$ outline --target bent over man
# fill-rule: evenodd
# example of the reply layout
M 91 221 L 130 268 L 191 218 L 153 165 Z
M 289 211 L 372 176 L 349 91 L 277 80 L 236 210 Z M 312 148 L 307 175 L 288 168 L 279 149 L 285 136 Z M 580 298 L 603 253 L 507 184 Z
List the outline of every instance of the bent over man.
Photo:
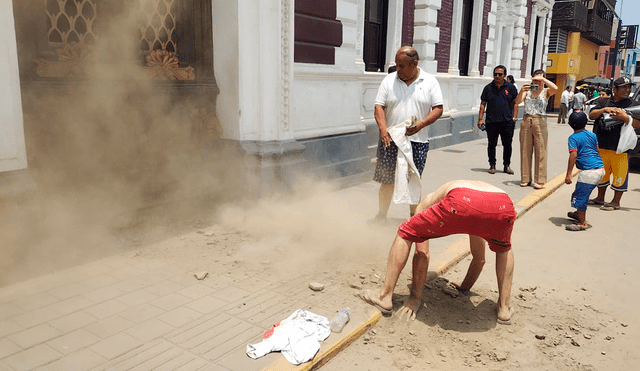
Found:
M 390 315 L 392 311 L 392 296 L 400 274 L 407 261 L 414 241 L 416 245 L 412 263 L 412 284 L 411 293 L 398 312 L 401 317 L 406 314 L 408 319 L 414 320 L 421 305 L 421 300 L 429 263 L 429 239 L 456 234 L 469 234 L 472 259 L 464 280 L 457 286 L 460 291 L 469 291 L 479 277 L 485 262 L 485 240 L 491 251 L 496 252 L 496 271 L 499 295 L 497 306 L 497 321 L 502 324 L 509 324 L 513 315 L 513 309 L 510 304 L 510 296 L 513 277 L 514 259 L 511 247 L 511 233 L 517 215 L 511 200 L 505 192 L 494 186 L 480 181 L 456 180 L 443 185 L 428 195 L 419 203 L 415 215 L 400 226 L 390 250 L 384 284 L 381 290 L 376 292 L 366 291 L 362 293 L 362 299 L 381 310 L 383 314 Z

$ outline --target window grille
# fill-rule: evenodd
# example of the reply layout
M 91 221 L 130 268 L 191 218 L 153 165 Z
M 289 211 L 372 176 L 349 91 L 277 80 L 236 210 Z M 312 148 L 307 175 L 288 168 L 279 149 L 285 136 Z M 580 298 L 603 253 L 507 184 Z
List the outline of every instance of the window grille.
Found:
M 91 45 L 95 43 L 96 37 L 94 26 L 97 14 L 96 0 L 45 0 L 45 12 L 50 22 L 47 37 L 50 46 L 65 46 L 71 43 L 78 43 L 82 45 Z
M 177 0 L 139 0 L 137 4 L 139 36 L 140 40 L 139 45 L 140 51 L 147 52 L 158 50 L 165 50 L 174 53 L 177 51 L 177 47 L 174 32 L 176 28 L 176 24 L 175 7 Z

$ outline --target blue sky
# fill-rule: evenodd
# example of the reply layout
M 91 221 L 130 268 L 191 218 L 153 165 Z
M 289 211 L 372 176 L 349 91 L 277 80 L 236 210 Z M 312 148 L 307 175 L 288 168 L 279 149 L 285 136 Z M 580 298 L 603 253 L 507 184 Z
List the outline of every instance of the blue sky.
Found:
M 624 25 L 640 25 L 640 0 L 617 0 L 616 5 L 616 13 L 621 16 Z

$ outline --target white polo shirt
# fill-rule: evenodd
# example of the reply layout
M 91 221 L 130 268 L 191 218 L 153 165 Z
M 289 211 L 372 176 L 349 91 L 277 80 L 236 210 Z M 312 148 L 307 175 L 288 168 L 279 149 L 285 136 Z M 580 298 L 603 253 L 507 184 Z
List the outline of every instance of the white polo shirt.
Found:
M 435 77 L 419 68 L 420 73 L 417 79 L 409 86 L 397 76 L 397 72 L 391 73 L 384 78 L 378 90 L 375 100 L 375 104 L 385 107 L 385 115 L 388 129 L 389 128 L 399 125 L 404 121 L 414 115 L 420 120 L 426 117 L 433 106 L 443 105 L 443 98 L 439 83 Z M 417 142 L 428 143 L 429 139 L 427 129 L 422 129 L 417 133 L 409 137 L 410 141 Z

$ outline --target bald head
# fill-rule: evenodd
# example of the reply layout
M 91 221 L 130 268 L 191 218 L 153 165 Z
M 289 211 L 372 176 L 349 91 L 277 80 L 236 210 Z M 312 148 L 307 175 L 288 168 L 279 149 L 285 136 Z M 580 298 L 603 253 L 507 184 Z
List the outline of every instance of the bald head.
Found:
M 398 51 L 395 58 L 396 68 L 397 74 L 399 78 L 407 83 L 407 85 L 413 82 L 417 78 L 419 74 L 418 63 L 418 54 L 413 47 L 409 46 L 402 46 Z
M 401 55 L 402 55 L 406 56 L 409 60 L 410 61 L 417 61 L 419 60 L 419 56 L 417 52 L 413 47 L 409 46 L 402 46 L 398 51 L 396 55 L 396 58 Z

